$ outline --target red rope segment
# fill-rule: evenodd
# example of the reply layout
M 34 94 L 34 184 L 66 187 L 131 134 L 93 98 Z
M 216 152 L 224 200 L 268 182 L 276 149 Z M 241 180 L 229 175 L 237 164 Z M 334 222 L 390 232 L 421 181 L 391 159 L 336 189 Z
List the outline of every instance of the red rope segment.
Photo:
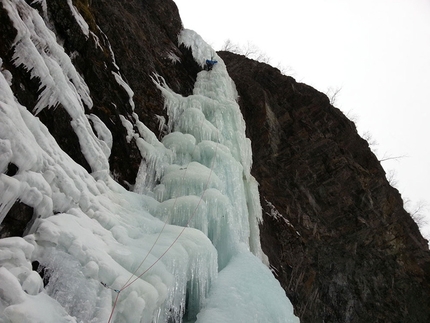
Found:
M 219 135 L 216 143 L 215 152 L 212 161 L 209 175 L 205 185 L 205 187 L 197 205 L 194 211 L 190 217 L 187 223 L 183 228 L 178 235 L 169 246 L 152 265 L 151 265 L 141 274 L 131 281 L 132 278 L 140 268 L 143 264 L 155 246 L 159 239 L 167 224 L 169 217 L 165 220 L 163 227 L 147 254 L 137 268 L 126 282 L 121 289 L 115 290 L 117 293 L 108 322 L 111 323 L 112 318 L 116 307 L 120 292 L 127 288 L 139 279 L 159 262 L 175 244 L 188 226 L 197 213 L 198 208 L 203 200 L 205 194 L 209 185 L 210 179 L 212 175 L 217 153 L 219 142 Z M 182 180 L 184 180 L 187 172 L 188 171 L 188 167 L 191 162 L 189 162 L 184 173 Z M 178 197 L 176 197 L 174 203 L 175 207 Z M 197 145 L 196 144 L 191 155 L 193 154 L 195 150 Z M 203 119 L 201 123 L 203 123 Z
M 114 311 L 119 297 L 120 291 L 119 292 L 118 291 L 113 305 L 111 313 L 108 320 L 108 323 L 110 323 L 113 317 Z
M 121 290 L 125 288 L 124 286 L 129 286 L 129 284 L 128 284 L 132 278 L 141 267 L 150 254 L 157 243 L 167 224 L 170 219 L 168 216 L 164 222 L 163 226 L 156 239 L 149 250 L 144 258 L 139 265 L 131 275 L 129 279 L 126 282 L 121 289 Z M 181 180 L 183 182 L 186 176 L 188 169 L 189 166 L 191 162 L 190 160 L 185 168 L 185 171 Z M 190 154 L 191 158 L 196 149 L 197 145 L 195 143 L 192 153 Z M 178 197 L 176 197 L 174 201 L 173 209 L 175 207 L 178 199 Z M 202 119 L 198 127 L 202 127 L 203 121 L 207 119 Z M 138 278 L 142 277 L 140 275 Z M 134 282 L 136 279 L 132 281 Z M 211 176 L 210 174 L 209 177 Z M 200 200 L 199 203 L 200 205 Z M 190 222 L 189 220 L 188 223 Z
M 209 182 L 213 172 L 213 168 L 216 157 L 218 146 L 219 143 L 217 142 L 215 151 L 215 155 L 212 161 L 210 172 L 207 180 L 205 186 L 204 190 L 194 211 L 188 220 L 187 224 L 182 229 L 178 235 L 165 251 L 161 254 L 159 258 L 141 274 L 129 283 L 124 285 L 120 290 L 121 291 L 128 287 L 136 281 L 151 269 L 157 263 L 161 260 L 164 256 L 174 245 L 179 239 L 185 230 L 189 225 L 192 219 L 194 218 L 206 192 L 209 185 Z M 176 204 L 177 197 L 175 198 L 175 202 Z

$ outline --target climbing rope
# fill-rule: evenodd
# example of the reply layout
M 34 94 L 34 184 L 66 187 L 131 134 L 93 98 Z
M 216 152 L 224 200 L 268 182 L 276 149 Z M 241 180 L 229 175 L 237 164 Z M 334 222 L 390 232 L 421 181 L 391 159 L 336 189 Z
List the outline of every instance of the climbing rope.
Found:
M 103 286 L 116 292 L 116 295 L 109 318 L 107 323 L 111 323 L 116 306 L 121 292 L 130 286 L 138 280 L 159 262 L 169 251 L 176 243 L 194 218 L 207 190 L 212 175 L 215 162 L 217 155 L 220 137 L 219 130 L 218 128 L 218 137 L 216 143 L 214 156 L 212 160 L 209 174 L 202 193 L 196 207 L 188 220 L 186 225 L 182 229 L 176 237 L 163 253 L 147 268 L 139 275 L 135 275 L 143 265 L 146 260 L 156 245 L 169 221 L 170 217 L 167 217 L 156 239 L 147 253 L 139 265 L 120 289 L 114 289 L 110 287 L 106 284 L 102 282 L 101 283 Z M 185 168 L 184 174 L 181 180 L 184 181 L 188 170 L 188 167 L 191 162 L 190 160 Z M 174 208 L 179 197 L 175 197 L 173 208 Z M 191 156 L 194 154 L 197 144 L 196 144 L 191 154 Z M 207 119 L 205 117 L 201 122 L 199 126 L 202 127 L 202 123 Z M 135 276 L 133 280 L 132 278 Z

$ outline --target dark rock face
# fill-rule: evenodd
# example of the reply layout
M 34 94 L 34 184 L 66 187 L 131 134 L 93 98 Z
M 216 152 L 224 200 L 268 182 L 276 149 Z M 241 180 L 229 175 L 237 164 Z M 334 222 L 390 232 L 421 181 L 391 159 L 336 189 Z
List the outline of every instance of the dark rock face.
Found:
M 281 75 L 277 69 L 228 52 L 220 52 L 230 74 L 236 84 L 240 98 L 239 102 L 247 125 L 247 135 L 251 138 L 254 163 L 252 172 L 260 184 L 261 203 L 264 209 L 264 222 L 260 228 L 262 245 L 278 278 L 295 306 L 296 311 L 303 322 L 430 322 L 430 255 L 426 241 L 421 236 L 417 226 L 403 208 L 403 203 L 398 191 L 388 184 L 382 167 L 364 140 L 359 137 L 353 124 L 337 109 L 330 105 L 328 98 L 323 94 L 304 84 L 297 83 L 294 79 Z
M 133 111 L 153 132 L 158 133 L 158 125 L 155 115 L 164 115 L 164 104 L 160 92 L 156 87 L 152 78 L 155 73 L 162 76 L 173 90 L 184 95 L 189 95 L 192 91 L 196 75 L 200 68 L 194 61 L 190 51 L 182 46 L 178 46 L 177 36 L 183 27 L 175 4 L 170 1 L 159 2 L 134 0 L 117 2 L 105 1 L 96 1 L 74 0 L 73 3 L 89 25 L 90 37 L 86 36 L 76 21 L 66 1 L 47 0 L 47 16 L 58 39 L 62 42 L 66 52 L 90 89 L 94 107 L 85 107 L 88 114 L 94 114 L 104 122 L 113 135 L 113 144 L 110 162 L 110 167 L 117 181 L 127 187 L 134 182 L 139 166 L 141 157 L 134 142 L 126 143 L 126 129 L 121 126 L 120 114 L 125 117 L 134 125 Z M 0 38 L 0 54 L 3 59 L 3 66 L 14 74 L 12 88 L 20 102 L 31 110 L 37 102 L 39 83 L 38 78 L 30 78 L 30 74 L 21 67 L 14 66 L 12 58 L 13 52 L 12 46 L 16 33 L 4 9 L 0 8 L 0 27 L 2 31 Z M 60 105 L 50 109 L 44 109 L 38 116 L 58 142 L 61 148 L 87 170 L 92 171 L 80 149 L 79 142 L 70 125 L 70 118 L 64 108 Z M 121 75 L 134 92 L 135 109 L 131 108 L 129 94 L 116 80 L 113 72 Z M 33 3 L 36 9 L 42 12 L 42 8 Z
M 5 218 L 0 224 L 0 238 L 15 236 L 23 236 L 31 224 L 33 217 L 34 209 L 30 207 L 23 203 L 16 201 L 8 212 L 7 216 Z
M 110 163 L 111 169 L 119 182 L 133 184 L 140 162 L 140 155 L 136 146 L 127 144 L 125 129 L 118 126 L 121 122 L 118 114 L 126 116 L 134 124 L 131 113 L 135 112 L 144 123 L 157 134 L 157 124 L 155 115 L 163 115 L 163 100 L 151 77 L 156 73 L 163 76 L 171 87 L 177 92 L 187 95 L 191 93 L 197 72 L 199 69 L 188 50 L 177 45 L 177 36 L 183 26 L 174 2 L 166 1 L 161 4 L 155 1 L 140 1 L 136 0 L 116 2 L 106 1 L 91 2 L 91 7 L 87 0 L 75 0 L 74 4 L 88 23 L 90 29 L 100 42 L 98 47 L 95 36 L 85 39 L 70 11 L 64 1 L 50 0 L 48 4 L 48 9 L 60 37 L 64 38 L 66 51 L 79 53 L 76 57 L 74 63 L 82 73 L 91 91 L 94 106 L 91 112 L 97 115 L 108 127 L 114 138 Z M 129 97 L 125 90 L 115 81 L 112 71 L 120 73 L 135 93 L 133 99 L 136 107 L 134 111 L 129 103 Z M 170 57 L 177 57 L 177 63 Z M 124 162 L 123 156 L 128 159 Z M 116 60 L 113 53 L 117 56 Z
M 310 87 L 280 74 L 275 68 L 230 53 L 221 52 L 240 95 L 240 103 L 247 126 L 247 135 L 251 138 L 254 158 L 253 174 L 259 182 L 264 216 L 261 232 L 262 245 L 278 278 L 303 322 L 430 322 L 430 256 L 426 242 L 421 236 L 416 225 L 403 209 L 400 194 L 386 182 L 384 171 L 364 140 L 358 136 L 354 125 L 338 110 L 331 106 L 326 96 Z M 199 67 L 194 61 L 189 50 L 177 44 L 177 36 L 182 27 L 177 8 L 172 1 L 138 0 L 114 1 L 72 0 L 74 4 L 89 25 L 90 37 L 85 35 L 74 18 L 65 0 L 47 0 L 46 17 L 73 63 L 89 87 L 94 106 L 85 106 L 86 114 L 95 114 L 106 124 L 113 136 L 110 168 L 116 180 L 126 187 L 134 181 L 141 159 L 136 143 L 126 141 L 126 129 L 121 125 L 120 114 L 135 125 L 134 112 L 154 133 L 159 134 L 155 115 L 164 115 L 162 98 L 151 77 L 156 73 L 162 76 L 173 90 L 185 96 L 191 93 Z M 23 68 L 13 64 L 13 42 L 17 32 L 0 4 L 0 54 L 3 66 L 14 74 L 12 87 L 18 101 L 31 110 L 37 102 L 39 81 Z M 70 118 L 63 106 L 43 110 L 38 116 L 66 153 L 87 170 L 92 170 L 80 149 L 79 142 L 70 125 Z M 8 213 L 0 229 L 0 236 L 22 235 L 34 215 L 32 208 L 17 202 Z M 134 92 L 135 109 L 130 105 L 129 94 L 116 80 L 112 72 L 120 74 Z M 20 170 L 11 163 L 6 174 L 12 176 Z M 42 13 L 36 2 L 26 1 Z

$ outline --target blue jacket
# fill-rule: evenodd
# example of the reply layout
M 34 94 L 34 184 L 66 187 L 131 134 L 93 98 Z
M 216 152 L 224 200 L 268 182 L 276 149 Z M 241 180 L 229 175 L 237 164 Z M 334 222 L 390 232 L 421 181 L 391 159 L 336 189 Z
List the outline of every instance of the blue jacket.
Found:
M 212 66 L 218 62 L 215 60 L 211 60 L 207 59 L 206 62 L 207 65 L 211 65 Z

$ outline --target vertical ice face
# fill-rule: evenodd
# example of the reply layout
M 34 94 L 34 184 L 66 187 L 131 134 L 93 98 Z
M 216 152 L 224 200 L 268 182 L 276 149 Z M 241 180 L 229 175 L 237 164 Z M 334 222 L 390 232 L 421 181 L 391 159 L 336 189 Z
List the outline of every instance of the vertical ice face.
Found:
M 164 201 L 159 207 L 166 206 L 168 202 L 174 206 L 168 209 L 175 213 L 170 217 L 183 225 L 188 217 L 186 224 L 197 227 L 207 235 L 217 249 L 220 273 L 217 279 L 212 285 L 210 294 L 205 307 L 198 313 L 196 322 L 205 323 L 214 322 L 299 322 L 293 313 L 293 309 L 282 288 L 262 261 L 266 260 L 260 246 L 258 224 L 261 219 L 261 210 L 257 183 L 250 173 L 252 161 L 250 141 L 245 137 L 245 124 L 239 109 L 235 87 L 226 70 L 224 63 L 208 45 L 194 31 L 184 30 L 179 36 L 179 41 L 191 49 L 195 60 L 203 67 L 207 58 L 218 61 L 211 71 L 202 71 L 198 74 L 193 95 L 184 98 L 172 92 L 165 84 L 161 83 L 160 88 L 165 97 L 167 113 L 171 118 L 168 123 L 171 130 L 192 135 L 196 143 L 193 149 L 186 145 L 181 136 L 168 137 L 165 143 L 173 147 L 178 147 L 175 162 L 180 166 L 168 168 L 161 180 Z M 176 192 L 180 197 L 170 194 L 181 182 L 186 184 L 187 188 L 192 190 Z M 197 169 L 195 163 L 203 165 L 203 169 Z M 189 198 L 194 194 L 198 198 Z
M 261 219 L 261 208 L 259 207 L 257 183 L 250 174 L 252 160 L 250 140 L 245 137 L 245 124 L 237 102 L 237 94 L 234 84 L 228 75 L 224 63 L 210 47 L 194 31 L 184 30 L 179 36 L 179 42 L 190 48 L 196 61 L 203 67 L 207 58 L 217 61 L 212 71 L 202 71 L 198 74 L 193 95 L 183 97 L 171 91 L 160 77 L 157 83 L 164 96 L 168 119 L 167 125 L 171 133 L 162 140 L 163 145 L 175 153 L 174 161 L 175 167 L 165 167 L 163 176 L 159 180 L 160 184 L 154 189 L 155 195 L 162 203 L 159 208 L 175 203 L 175 214 L 171 214 L 172 221 L 185 225 L 194 225 L 207 234 L 217 247 L 220 267 L 223 268 L 240 244 L 245 244 L 247 248 L 263 259 L 259 241 L 258 223 Z M 200 198 L 198 206 L 193 199 L 185 200 L 182 196 L 195 196 Z M 191 217 L 190 223 L 184 220 Z M 186 201 L 191 204 L 185 207 Z

